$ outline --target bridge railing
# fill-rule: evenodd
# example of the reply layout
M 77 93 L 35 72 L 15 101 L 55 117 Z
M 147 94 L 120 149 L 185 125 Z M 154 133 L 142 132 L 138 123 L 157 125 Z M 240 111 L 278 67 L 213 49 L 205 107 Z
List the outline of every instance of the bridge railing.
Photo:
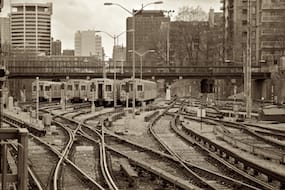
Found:
M 12 65 L 8 67 L 10 74 L 18 74 L 16 73 L 29 74 L 36 73 L 40 74 L 51 73 L 55 74 L 64 73 L 73 73 L 96 74 L 103 73 L 103 68 L 100 66 L 67 66 L 61 65 L 61 67 L 57 67 L 52 65 L 40 66 L 35 65 L 31 66 L 21 65 L 14 66 Z M 179 73 L 183 74 L 192 73 L 209 73 L 207 74 L 216 73 L 243 73 L 243 66 L 227 67 L 211 67 L 210 71 L 208 67 L 191 67 L 193 66 L 185 67 L 163 67 L 165 66 L 155 67 L 146 66 L 142 68 L 142 73 L 175 73 L 179 74 Z M 126 66 L 116 69 L 116 73 L 132 73 L 134 69 L 130 66 Z M 105 72 L 114 73 L 114 68 L 105 68 Z M 259 72 L 262 70 L 259 68 L 253 68 L 251 72 Z M 140 68 L 135 68 L 136 74 L 141 72 Z

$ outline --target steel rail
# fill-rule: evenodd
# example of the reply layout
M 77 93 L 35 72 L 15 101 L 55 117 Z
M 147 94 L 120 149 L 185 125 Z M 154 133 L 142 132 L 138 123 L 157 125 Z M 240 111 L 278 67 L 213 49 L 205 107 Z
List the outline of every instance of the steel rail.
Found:
M 30 138 L 31 137 L 45 146 L 52 152 L 58 156 L 59 158 L 63 158 L 65 162 L 71 166 L 81 175 L 89 181 L 96 187 L 101 190 L 105 190 L 105 188 L 104 188 L 99 184 L 91 178 L 84 172 L 79 168 L 71 161 L 67 158 L 61 153 L 53 147 L 45 142 L 43 140 L 36 136 L 30 133 L 29 134 Z M 7 123 L 15 127 L 19 127 L 18 126 L 16 123 L 20 122 L 18 121 L 17 119 L 15 123 Z M 21 122 L 19 123 L 20 125 L 22 124 Z M 79 128 L 78 130 L 80 130 Z

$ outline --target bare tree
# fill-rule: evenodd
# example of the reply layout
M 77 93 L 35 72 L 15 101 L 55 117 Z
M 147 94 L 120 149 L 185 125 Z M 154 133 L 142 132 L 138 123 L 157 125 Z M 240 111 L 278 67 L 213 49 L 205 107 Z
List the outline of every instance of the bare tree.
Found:
M 207 13 L 205 11 L 204 12 L 200 6 L 195 7 L 197 8 L 192 7 L 184 6 L 180 8 L 179 8 L 177 16 L 176 15 L 175 20 L 180 21 L 207 21 L 208 17 Z
M 168 23 L 162 23 L 160 28 L 160 32 L 152 36 L 154 45 L 152 46 L 156 48 L 156 57 L 159 57 L 160 62 L 163 64 L 167 62 L 167 39 L 169 39 L 170 43 L 170 63 L 177 65 L 199 65 L 208 63 L 210 59 L 214 62 L 216 62 L 223 59 L 222 39 L 216 38 L 219 29 L 215 28 L 212 30 L 209 26 L 207 13 L 202 10 L 201 7 L 189 7 L 185 6 L 180 8 L 174 22 Z M 169 38 L 166 36 L 169 31 Z M 213 60 L 213 56 L 215 57 Z

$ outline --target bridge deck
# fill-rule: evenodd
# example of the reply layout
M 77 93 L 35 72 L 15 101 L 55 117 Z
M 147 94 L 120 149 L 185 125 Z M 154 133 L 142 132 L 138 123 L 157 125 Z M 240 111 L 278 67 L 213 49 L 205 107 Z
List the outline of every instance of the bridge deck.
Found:
M 84 78 L 88 77 L 95 78 L 102 77 L 105 71 L 107 77 L 112 78 L 115 71 L 118 78 L 127 78 L 132 77 L 132 66 L 126 66 L 114 69 L 115 68 L 109 68 L 103 69 L 102 66 L 78 65 L 71 66 L 59 65 L 58 66 L 52 65 L 40 66 L 35 64 L 33 65 L 12 65 L 14 64 L 8 66 L 9 74 L 9 78 L 34 78 L 38 76 L 42 78 L 65 78 L 67 75 L 71 78 Z M 226 67 L 222 66 L 216 67 L 195 67 L 191 66 L 185 67 L 163 67 L 165 66 L 158 67 L 154 67 L 146 66 L 142 68 L 142 74 L 143 78 L 149 78 L 153 77 L 157 78 L 180 78 L 178 77 L 187 78 L 208 78 L 210 77 L 223 79 L 228 78 L 244 78 L 243 66 L 231 66 Z M 267 79 L 271 77 L 270 72 L 266 71 L 263 71 L 259 68 L 252 68 L 252 79 Z M 140 77 L 140 68 L 136 68 L 135 73 L 136 77 Z

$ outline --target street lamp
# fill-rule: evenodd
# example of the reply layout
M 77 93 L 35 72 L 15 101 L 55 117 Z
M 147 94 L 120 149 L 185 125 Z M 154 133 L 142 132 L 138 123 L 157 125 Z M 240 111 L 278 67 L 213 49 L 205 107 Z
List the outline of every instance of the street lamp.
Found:
M 39 122 L 39 77 L 36 77 L 36 124 L 40 123 Z
M 116 108 L 117 104 L 116 89 L 116 60 L 114 58 L 115 57 L 114 54 L 114 50 L 113 48 L 113 62 L 114 66 L 113 64 L 114 68 L 114 108 Z M 104 31 L 98 30 L 97 30 L 94 32 L 100 33 L 100 32 L 104 33 L 108 36 L 112 38 L 113 38 L 114 42 L 114 48 L 116 47 L 116 39 L 120 38 L 118 37 L 120 36 L 126 32 L 127 31 L 124 31 L 117 35 L 112 35 L 109 33 Z
M 140 55 L 140 78 L 142 81 L 142 60 L 143 56 L 147 54 L 148 53 L 152 52 L 152 53 L 156 51 L 154 50 L 148 50 L 143 53 L 142 54 L 136 51 L 134 51 L 139 57 Z M 128 52 L 133 52 L 133 50 L 129 50 Z
M 96 89 L 95 84 L 93 81 L 91 85 L 92 97 L 91 108 L 91 112 L 94 113 L 95 111 L 95 87 Z
M 103 4 L 107 6 L 114 5 L 118 6 L 133 16 L 132 23 L 134 32 L 132 37 L 132 47 L 133 53 L 132 57 L 133 63 L 132 62 L 133 78 L 133 86 L 135 83 L 135 18 L 136 14 L 137 14 L 143 10 L 146 6 L 153 4 L 161 4 L 164 2 L 162 1 L 154 1 L 156 2 L 152 2 L 145 4 L 147 5 L 143 5 L 141 9 L 132 12 L 127 9 L 121 5 L 117 3 L 107 2 Z M 133 103 L 132 108 L 133 106 L 133 119 L 135 116 L 135 103 Z M 133 94 L 133 102 L 136 102 L 135 101 L 135 94 L 136 90 L 134 87 Z

